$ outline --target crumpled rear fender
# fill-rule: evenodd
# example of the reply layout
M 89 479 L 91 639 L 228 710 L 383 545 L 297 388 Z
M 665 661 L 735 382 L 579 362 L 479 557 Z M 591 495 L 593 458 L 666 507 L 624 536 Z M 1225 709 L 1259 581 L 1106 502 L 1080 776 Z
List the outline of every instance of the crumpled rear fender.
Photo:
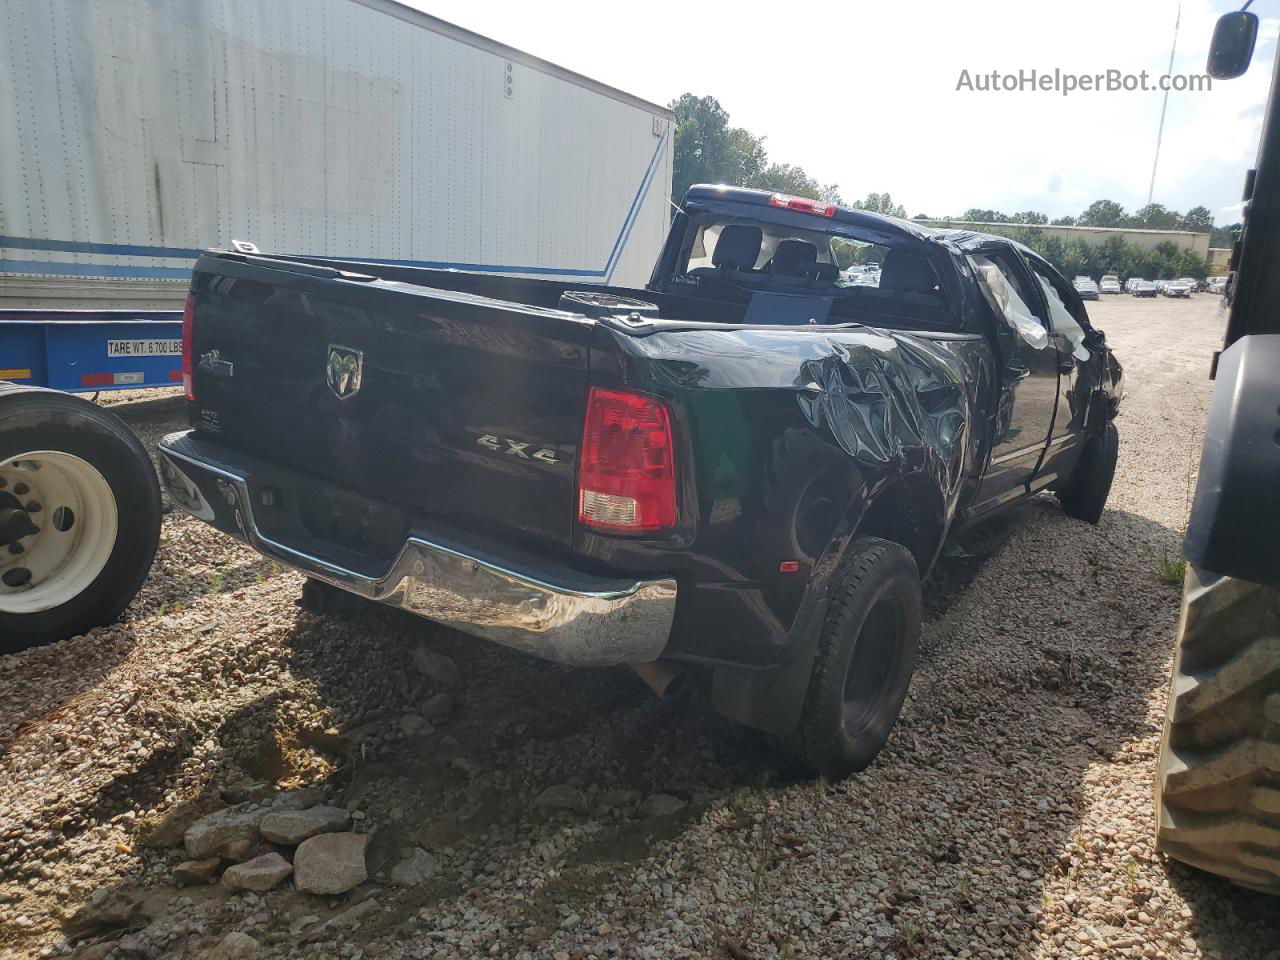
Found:
M 976 336 L 912 333 L 853 327 L 807 329 L 702 329 L 653 333 L 627 346 L 650 361 L 636 366 L 648 382 L 636 386 L 674 396 L 691 408 L 708 407 L 707 393 L 739 393 L 734 409 L 750 410 L 759 424 L 739 463 L 723 451 L 723 417 L 714 433 L 693 437 L 695 450 L 718 449 L 713 465 L 719 477 L 741 477 L 741 482 L 726 481 L 705 500 L 713 515 L 735 511 L 742 526 L 733 535 L 755 562 L 748 575 L 765 579 L 772 561 L 775 584 L 763 583 L 760 594 L 779 626 L 769 664 L 717 664 L 714 699 L 721 712 L 750 725 L 777 732 L 789 731 L 798 717 L 831 586 L 849 542 L 862 533 L 904 541 L 907 529 L 917 531 L 911 549 L 923 574 L 931 564 L 951 522 L 975 488 L 989 432 L 995 392 L 994 360 L 986 339 Z M 821 496 L 841 498 L 819 536 L 802 521 L 812 515 L 804 498 Z M 806 565 L 802 584 L 775 576 L 783 545 L 792 545 Z M 837 479 L 824 485 L 813 480 L 818 472 Z M 803 545 L 821 540 L 809 557 Z

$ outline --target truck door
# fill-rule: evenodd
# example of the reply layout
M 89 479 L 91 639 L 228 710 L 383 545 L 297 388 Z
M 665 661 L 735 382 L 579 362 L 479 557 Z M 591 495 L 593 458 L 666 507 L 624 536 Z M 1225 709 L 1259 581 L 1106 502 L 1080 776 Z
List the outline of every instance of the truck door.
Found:
M 1059 355 L 1045 319 L 1046 309 L 1039 283 L 1011 247 L 1001 245 L 981 248 L 969 254 L 985 296 L 1014 334 L 1004 339 L 1012 344 L 1004 360 L 990 456 L 972 511 L 976 516 L 1025 493 L 1044 452 L 1052 428 L 1059 389 Z
M 1088 409 L 1090 383 L 1098 381 L 1083 369 L 1094 358 L 1084 339 L 1089 323 L 1083 302 L 1072 285 L 1047 263 L 1028 253 L 1026 259 L 1035 275 L 1046 305 L 1051 339 L 1057 354 L 1059 373 L 1058 392 L 1059 400 L 1046 455 L 1031 484 L 1033 490 L 1043 488 L 1059 477 L 1069 474 L 1079 457 L 1085 437 L 1085 422 Z

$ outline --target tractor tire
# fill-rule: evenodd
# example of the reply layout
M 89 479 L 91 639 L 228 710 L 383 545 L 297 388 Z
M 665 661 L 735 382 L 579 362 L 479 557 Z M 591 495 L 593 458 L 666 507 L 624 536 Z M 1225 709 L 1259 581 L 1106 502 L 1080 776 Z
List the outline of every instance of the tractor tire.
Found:
M 1155 802 L 1158 847 L 1171 857 L 1253 889 L 1280 895 L 1280 590 L 1187 568 L 1178 643 L 1157 771 Z
M 157 548 L 161 521 L 161 504 L 156 470 L 141 443 L 118 417 L 91 403 L 63 392 L 2 384 L 0 388 L 0 652 L 9 652 L 78 635 L 117 619 L 145 581 Z
M 786 742 L 787 752 L 806 775 L 838 780 L 866 767 L 882 749 L 900 712 L 916 662 L 922 617 L 920 578 L 914 558 L 906 548 L 886 540 L 868 537 L 850 543 L 827 610 L 798 728 Z
M 1117 465 L 1119 444 L 1118 431 L 1113 421 L 1107 421 L 1102 432 L 1089 439 L 1068 481 L 1057 493 L 1064 512 L 1069 516 L 1095 525 L 1099 522 L 1105 507 Z

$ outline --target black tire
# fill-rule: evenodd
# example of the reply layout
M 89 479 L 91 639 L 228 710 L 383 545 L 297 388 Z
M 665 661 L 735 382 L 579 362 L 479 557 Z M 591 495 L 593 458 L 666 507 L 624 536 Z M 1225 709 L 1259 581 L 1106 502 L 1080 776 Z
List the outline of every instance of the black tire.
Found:
M 1190 567 L 1184 585 L 1184 606 L 1155 784 L 1157 847 L 1170 856 L 1253 889 L 1280 895 L 1280 589 L 1202 573 Z
M 787 746 L 806 774 L 836 780 L 867 767 L 884 746 L 905 698 L 916 661 L 922 616 L 920 579 L 912 554 L 901 545 L 875 538 L 861 538 L 850 545 L 835 587 L 822 630 L 799 726 Z
M 116 620 L 132 600 L 148 574 L 157 548 L 161 521 L 161 500 L 155 468 L 140 442 L 118 417 L 87 401 L 55 391 L 23 388 L 0 384 L 0 464 L 28 452 L 49 450 L 73 455 L 95 467 L 110 488 L 117 509 L 118 525 L 113 545 L 101 571 L 83 589 L 56 607 L 32 613 L 0 612 L 0 652 L 7 652 L 71 637 Z M 11 559 L 5 547 L 0 559 Z
M 1117 463 L 1119 444 L 1118 431 L 1113 421 L 1108 421 L 1101 433 L 1089 439 L 1068 482 L 1057 491 L 1064 512 L 1069 516 L 1094 524 L 1100 521 L 1111 487 Z

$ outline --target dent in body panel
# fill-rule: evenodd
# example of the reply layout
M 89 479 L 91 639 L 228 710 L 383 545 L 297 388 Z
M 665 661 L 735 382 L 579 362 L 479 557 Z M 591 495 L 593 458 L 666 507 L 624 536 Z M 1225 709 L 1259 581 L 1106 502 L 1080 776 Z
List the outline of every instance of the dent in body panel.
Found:
M 705 330 L 662 333 L 630 340 L 629 347 L 644 354 L 656 385 L 678 390 L 786 391 L 806 423 L 862 468 L 870 492 L 898 477 L 922 471 L 931 478 L 947 504 L 949 521 L 962 490 L 964 475 L 973 471 L 985 425 L 979 412 L 995 385 L 990 348 L 980 337 L 916 334 L 869 328 L 842 330 Z
M 634 361 L 607 366 L 632 387 L 669 397 L 691 454 L 697 528 L 687 556 L 699 569 L 682 591 L 669 656 L 767 665 L 787 656 L 804 606 L 822 596 L 845 547 L 874 503 L 892 509 L 901 502 L 928 519 L 927 544 L 910 544 L 924 569 L 968 491 L 989 427 L 982 413 L 992 403 L 993 371 L 990 348 L 982 337 L 907 333 L 862 327 L 837 329 L 735 329 L 659 331 L 647 336 L 613 336 L 614 343 Z M 610 563 L 625 562 L 626 546 L 589 536 L 578 547 Z M 795 573 L 779 572 L 780 562 L 798 561 Z

